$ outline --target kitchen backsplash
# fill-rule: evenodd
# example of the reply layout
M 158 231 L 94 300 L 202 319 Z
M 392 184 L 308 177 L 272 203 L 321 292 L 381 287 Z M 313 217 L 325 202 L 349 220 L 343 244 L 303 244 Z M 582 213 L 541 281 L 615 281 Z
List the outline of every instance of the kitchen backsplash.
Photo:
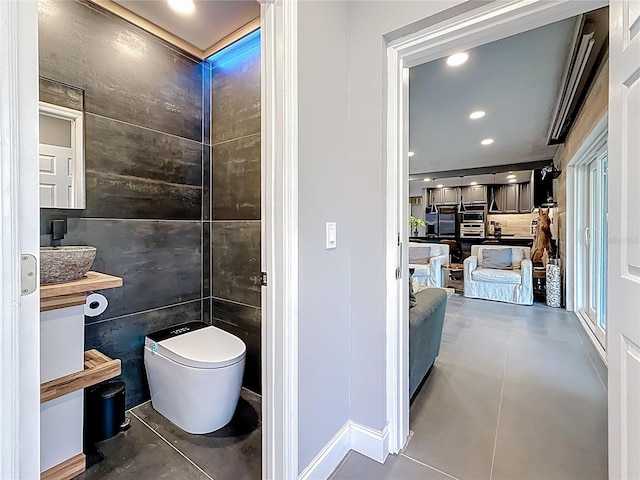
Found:
M 488 214 L 488 222 L 500 222 L 502 226 L 502 234 L 525 235 L 531 235 L 531 221 L 539 215 L 536 211 L 535 213 L 525 214 Z M 554 209 L 550 209 L 550 216 L 552 220 L 551 229 L 553 238 L 557 238 L 557 231 L 556 226 L 553 220 Z

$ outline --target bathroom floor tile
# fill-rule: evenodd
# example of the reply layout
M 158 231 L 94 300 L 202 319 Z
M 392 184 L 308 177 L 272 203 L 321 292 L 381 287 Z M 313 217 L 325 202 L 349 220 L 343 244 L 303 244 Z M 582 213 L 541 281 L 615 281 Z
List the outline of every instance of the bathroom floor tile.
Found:
M 132 415 L 128 414 L 131 419 L 131 428 L 125 432 L 97 444 L 95 452 L 87 454 L 87 470 L 82 474 L 76 477 L 76 480 L 132 480 L 153 479 L 210 480 L 207 476 L 151 430 Z
M 231 422 L 222 429 L 206 435 L 194 435 L 184 432 L 154 410 L 149 402 L 135 408 L 131 411 L 168 442 L 209 475 L 218 480 L 247 480 L 261 478 L 261 400 L 258 395 L 243 389 L 235 414 Z

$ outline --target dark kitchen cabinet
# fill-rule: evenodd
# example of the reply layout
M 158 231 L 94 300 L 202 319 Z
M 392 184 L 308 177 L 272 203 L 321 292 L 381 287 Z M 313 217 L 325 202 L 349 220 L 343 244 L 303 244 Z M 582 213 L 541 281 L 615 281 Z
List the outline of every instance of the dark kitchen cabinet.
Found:
M 533 189 L 531 183 L 527 181 L 527 183 L 520 184 L 519 201 L 519 213 L 530 213 L 533 209 Z
M 461 199 L 464 204 L 482 204 L 487 203 L 487 187 L 484 185 L 474 185 L 461 188 Z
M 442 187 L 442 203 L 445 205 L 458 205 L 458 187 Z
M 510 184 L 508 185 L 504 185 L 502 188 L 504 192 L 504 208 L 503 206 L 504 213 L 519 213 L 519 184 Z
M 489 213 L 519 213 L 519 205 L 520 185 L 516 184 L 510 184 L 508 185 L 490 186 L 490 203 Z M 494 201 L 491 200 L 493 197 Z
M 443 187 L 429 190 L 429 207 L 431 204 L 440 205 L 458 205 L 458 187 Z
M 433 205 L 433 204 L 437 205 L 441 205 L 443 203 L 442 200 L 442 190 L 441 188 L 437 188 L 435 189 L 431 189 L 430 188 L 428 197 L 429 199 L 429 206 Z
M 501 187 L 493 185 L 489 187 L 489 213 L 502 213 L 502 204 L 503 206 L 502 198 L 502 194 Z

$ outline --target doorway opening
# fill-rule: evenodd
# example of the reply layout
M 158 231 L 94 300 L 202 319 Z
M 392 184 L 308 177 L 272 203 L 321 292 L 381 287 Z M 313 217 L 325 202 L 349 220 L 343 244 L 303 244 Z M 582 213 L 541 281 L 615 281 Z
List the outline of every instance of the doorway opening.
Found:
M 554 5 L 538 4 L 534 7 L 522 5 L 517 6 L 518 13 L 504 10 L 496 6 L 486 6 L 448 22 L 446 26 L 429 28 L 414 35 L 391 43 L 388 49 L 388 102 L 387 117 L 388 121 L 387 220 L 387 266 L 400 264 L 403 270 L 408 271 L 409 255 L 402 255 L 397 242 L 409 244 L 409 212 L 407 208 L 409 169 L 408 152 L 413 151 L 409 136 L 409 90 L 410 68 L 463 51 L 577 15 L 606 4 L 598 5 L 591 4 L 588 9 L 567 3 Z M 394 281 L 388 276 L 388 320 L 387 353 L 388 417 L 390 421 L 390 452 L 397 452 L 405 445 L 409 429 L 409 356 L 406 301 L 409 286 L 407 281 Z M 460 189 L 467 186 L 459 182 L 455 186 Z M 484 174 L 502 173 L 489 171 Z

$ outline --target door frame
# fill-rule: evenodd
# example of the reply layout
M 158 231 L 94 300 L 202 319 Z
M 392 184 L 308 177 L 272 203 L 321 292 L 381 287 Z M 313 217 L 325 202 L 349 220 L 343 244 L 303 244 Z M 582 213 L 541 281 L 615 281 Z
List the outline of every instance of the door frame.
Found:
M 584 249 L 581 245 L 583 239 L 579 229 L 584 223 L 584 211 L 577 208 L 583 204 L 584 190 L 587 186 L 584 182 L 582 169 L 590 162 L 595 154 L 607 144 L 608 130 L 608 112 L 605 112 L 584 140 L 567 164 L 566 198 L 567 202 L 566 209 L 566 261 L 565 270 L 566 274 L 567 310 L 574 311 L 603 361 L 607 366 L 607 357 L 605 349 L 589 326 L 588 322 L 579 311 L 582 305 L 586 302 L 583 283 L 577 280 L 585 278 L 585 262 L 583 261 Z
M 263 286 L 262 301 L 262 478 L 267 479 L 297 479 L 299 473 L 298 456 L 298 118 L 297 63 L 297 0 L 259 0 L 261 7 L 261 145 L 262 197 L 261 208 L 262 228 L 261 269 L 267 273 L 267 286 Z
M 38 53 L 37 36 L 38 14 L 36 1 L 9 0 L 0 2 L 0 237 L 2 288 L 0 292 L 0 355 L 2 363 L 0 384 L 0 478 L 40 478 L 40 412 L 39 283 L 37 274 L 35 291 L 23 296 L 21 291 L 20 254 L 30 254 L 39 260 L 39 199 L 38 176 Z
M 598 0 L 579 2 L 564 0 L 553 2 L 542 0 L 511 0 L 506 2 L 479 3 L 479 7 L 471 11 L 439 22 L 424 29 L 387 43 L 386 116 L 385 215 L 386 335 L 386 398 L 390 453 L 399 453 L 406 443 L 409 435 L 408 354 L 408 285 L 404 279 L 408 270 L 407 256 L 401 254 L 401 245 L 408 245 L 409 227 L 406 205 L 408 194 L 408 112 L 409 68 L 464 50 L 472 48 L 608 5 L 608 1 Z M 402 272 L 401 279 L 396 278 L 397 267 Z

